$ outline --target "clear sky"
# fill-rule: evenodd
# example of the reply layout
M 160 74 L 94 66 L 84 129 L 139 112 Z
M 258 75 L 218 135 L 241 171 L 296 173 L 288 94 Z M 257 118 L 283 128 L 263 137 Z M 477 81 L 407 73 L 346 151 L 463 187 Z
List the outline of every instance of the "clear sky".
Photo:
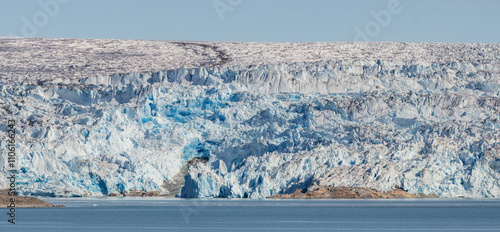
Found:
M 318 41 L 346 41 L 363 40 L 380 41 L 500 43 L 500 0 L 0 0 L 0 36 L 46 37 L 55 38 L 106 38 L 129 39 L 166 40 L 223 41 L 311 42 Z

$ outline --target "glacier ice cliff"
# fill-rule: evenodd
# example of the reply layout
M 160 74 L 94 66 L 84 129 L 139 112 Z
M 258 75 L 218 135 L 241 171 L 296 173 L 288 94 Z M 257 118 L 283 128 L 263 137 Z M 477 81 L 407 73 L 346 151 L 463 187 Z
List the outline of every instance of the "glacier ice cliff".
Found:
M 360 59 L 251 65 L 229 65 L 150 72 L 139 72 L 73 79 L 62 82 L 20 83 L 3 82 L 0 86 L 1 118 L 13 118 L 18 121 L 18 183 L 21 194 L 52 196 L 106 195 L 134 190 L 155 191 L 171 194 L 161 186 L 176 175 L 186 163 L 194 158 L 207 158 L 208 162 L 200 162 L 189 168 L 183 188 L 176 194 L 181 197 L 206 197 L 261 198 L 280 193 L 290 193 L 314 183 L 326 186 L 370 187 L 384 192 L 398 186 L 411 193 L 436 194 L 442 197 L 500 197 L 500 86 L 499 65 L 487 60 L 438 62 L 421 60 L 364 60 Z M 6 126 L 2 125 L 1 148 L 5 149 Z M 0 168 L 7 164 L 6 155 L 0 158 Z M 1 179 L 0 188 L 7 188 L 7 179 Z

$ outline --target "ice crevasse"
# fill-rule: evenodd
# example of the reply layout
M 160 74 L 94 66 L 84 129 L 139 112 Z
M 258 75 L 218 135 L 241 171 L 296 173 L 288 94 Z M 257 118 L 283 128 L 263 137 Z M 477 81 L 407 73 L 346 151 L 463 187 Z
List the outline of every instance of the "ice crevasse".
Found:
M 136 190 L 153 191 L 187 197 L 261 198 L 306 188 L 313 183 L 325 186 L 367 187 L 386 192 L 396 185 L 411 193 L 436 194 L 442 197 L 500 197 L 500 90 L 499 67 L 486 63 L 468 62 L 428 63 L 424 61 L 402 62 L 390 60 L 356 61 L 344 60 L 249 66 L 230 66 L 162 71 L 91 77 L 63 83 L 17 84 L 1 83 L 0 96 L 2 118 L 16 118 L 18 142 L 16 146 L 19 170 L 17 182 L 21 193 L 25 195 L 59 196 L 108 195 Z M 184 186 L 177 193 L 169 193 L 164 184 L 180 173 L 182 168 L 193 158 L 205 158 L 209 162 L 200 162 L 190 167 L 184 178 Z M 8 179 L 1 179 L 0 188 L 8 188 Z M 3 168 L 9 160 L 2 155 L 0 164 Z M 4 136 L 1 147 L 5 148 Z M 6 131 L 4 124 L 0 129 Z

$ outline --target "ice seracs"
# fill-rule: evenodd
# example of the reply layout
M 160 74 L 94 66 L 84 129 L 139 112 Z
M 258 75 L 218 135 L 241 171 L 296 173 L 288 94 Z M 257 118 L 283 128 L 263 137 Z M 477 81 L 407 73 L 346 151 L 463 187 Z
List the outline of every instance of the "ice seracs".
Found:
M 261 198 L 280 193 L 289 193 L 315 185 L 326 186 L 367 187 L 385 191 L 397 186 L 412 193 L 436 194 L 442 197 L 500 197 L 499 132 L 500 89 L 498 58 L 499 45 L 400 43 L 314 43 L 310 44 L 244 43 L 169 44 L 165 41 L 164 50 L 158 53 L 173 51 L 182 59 L 189 53 L 197 60 L 192 67 L 173 66 L 162 71 L 154 70 L 120 74 L 92 75 L 64 80 L 52 79 L 46 72 L 8 72 L 0 85 L 0 113 L 4 118 L 13 117 L 19 122 L 18 131 L 19 185 L 22 194 L 57 196 L 106 195 L 138 190 L 158 191 L 162 194 L 175 194 L 164 188 L 164 183 L 174 179 L 192 158 L 205 158 L 209 162 L 196 162 L 189 167 L 183 188 L 176 195 L 183 197 L 238 197 Z M 283 58 L 283 48 L 294 49 L 300 55 Z M 198 56 L 194 50 L 206 51 L 212 55 Z M 7 162 L 3 155 L 0 164 L 3 168 Z M 93 67 L 88 67 L 84 74 L 92 73 Z M 0 189 L 8 183 L 0 179 Z M 7 68 L 11 64 L 4 61 L 2 65 Z M 20 43 L 12 39 L 8 43 Z

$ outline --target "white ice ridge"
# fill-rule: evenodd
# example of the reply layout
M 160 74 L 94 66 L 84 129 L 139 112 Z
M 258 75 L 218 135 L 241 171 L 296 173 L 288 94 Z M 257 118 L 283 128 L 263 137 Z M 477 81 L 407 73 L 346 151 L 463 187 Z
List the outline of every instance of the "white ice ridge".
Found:
M 172 179 L 188 161 L 196 157 L 209 158 L 207 163 L 199 163 L 189 169 L 184 188 L 177 194 L 182 197 L 242 197 L 261 198 L 279 193 L 289 193 L 316 183 L 327 186 L 369 187 L 383 191 L 399 186 L 412 193 L 437 194 L 442 197 L 500 197 L 500 83 L 498 59 L 499 46 L 482 44 L 366 43 L 318 43 L 290 44 L 268 43 L 196 43 L 176 42 L 172 47 L 180 60 L 191 51 L 198 65 L 185 63 L 160 71 L 142 71 L 104 75 L 98 72 L 114 68 L 91 66 L 81 70 L 76 77 L 61 78 L 56 63 L 46 72 L 30 69 L 30 63 L 14 71 L 1 71 L 0 100 L 2 118 L 15 118 L 18 122 L 18 141 L 17 148 L 20 172 L 17 182 L 23 194 L 58 196 L 103 195 L 138 190 L 166 192 L 164 182 Z M 0 166 L 6 171 L 6 126 L 2 125 Z M 3 51 L 16 47 L 22 55 L 20 48 L 6 43 L 17 44 L 24 39 L 1 39 Z M 281 57 L 284 48 L 294 48 L 298 56 Z M 1 60 L 2 67 L 13 67 L 20 62 Z M 135 42 L 139 44 L 145 41 L 112 41 L 113 46 Z M 49 47 L 60 40 L 42 40 Z M 1 178 L 0 188 L 7 188 L 7 179 Z M 134 65 L 123 65 L 120 70 L 135 69 Z M 80 43 L 99 43 L 103 41 L 84 40 Z M 31 38 L 30 43 L 42 43 Z M 70 59 L 59 62 L 74 62 Z

